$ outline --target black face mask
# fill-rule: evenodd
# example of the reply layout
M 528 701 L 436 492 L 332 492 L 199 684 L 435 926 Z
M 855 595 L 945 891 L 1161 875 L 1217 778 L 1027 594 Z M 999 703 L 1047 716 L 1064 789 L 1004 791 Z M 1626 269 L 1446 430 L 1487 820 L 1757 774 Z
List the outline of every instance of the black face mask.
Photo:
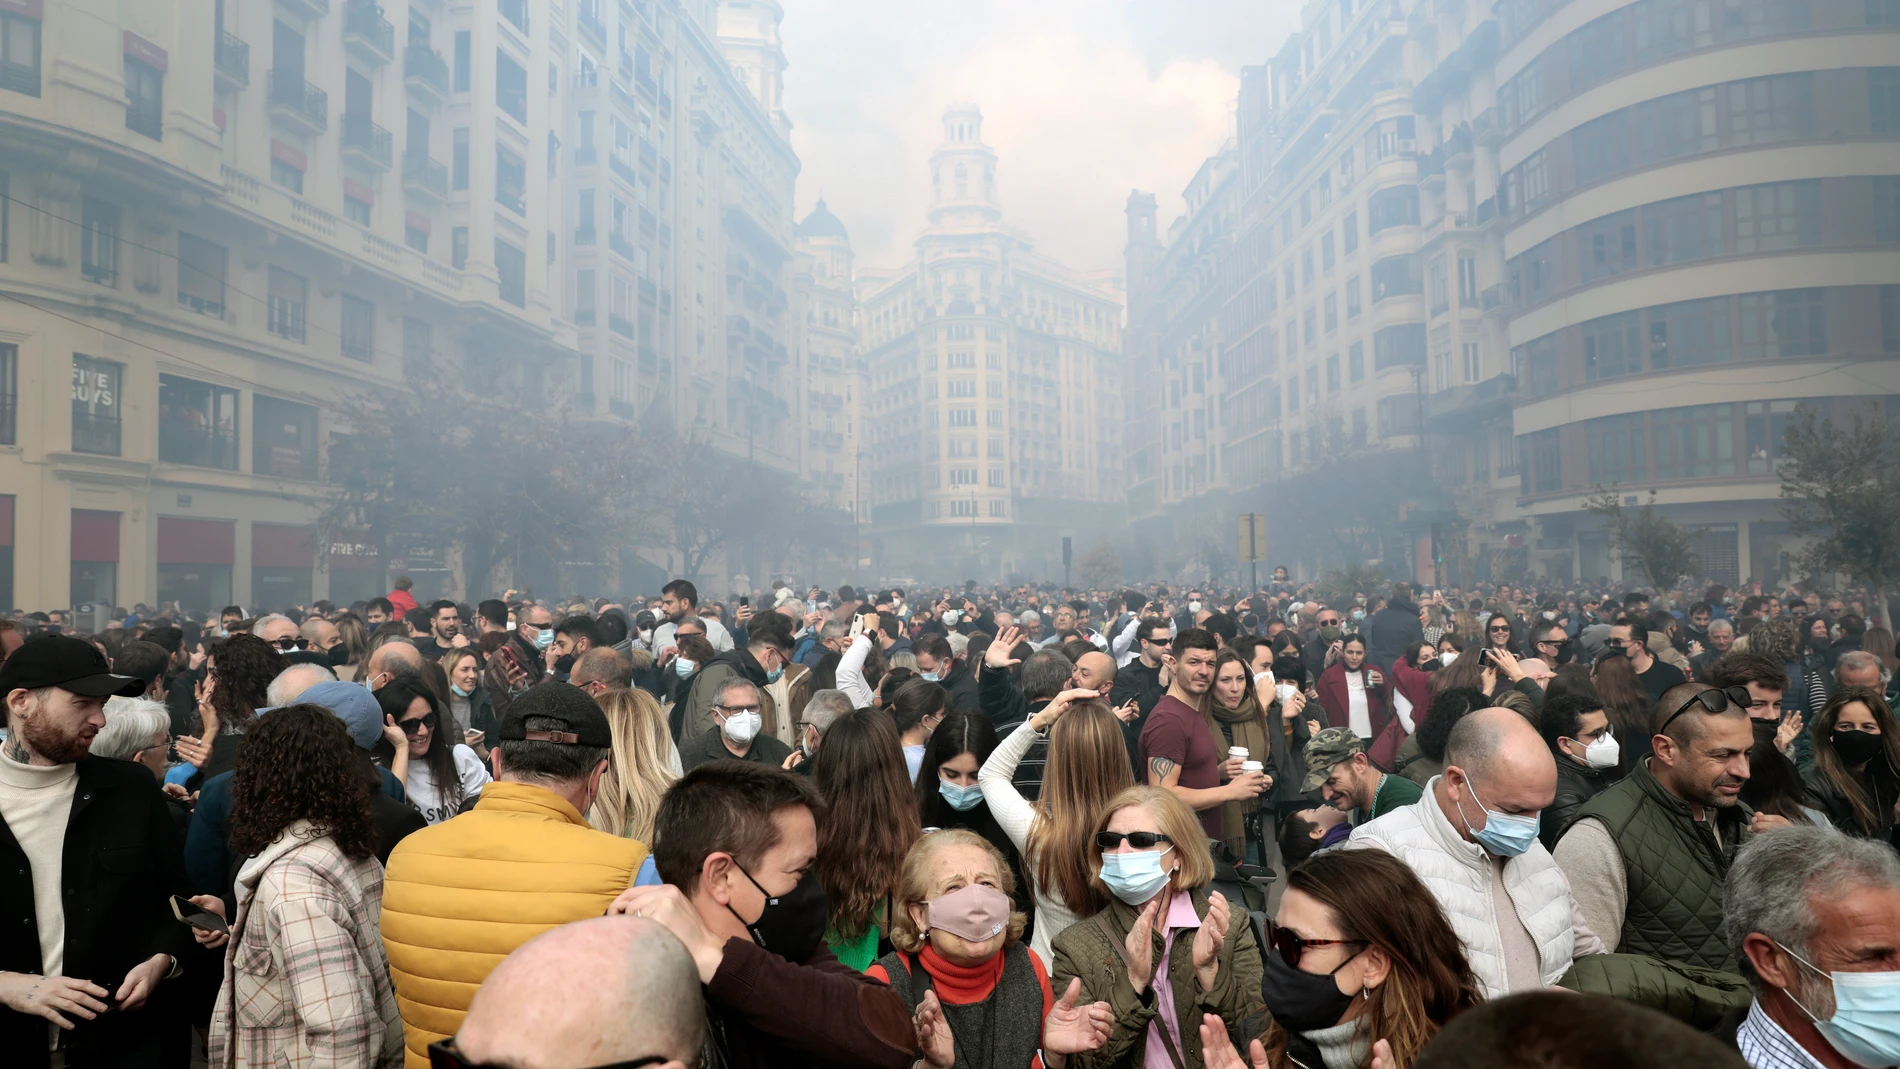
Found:
M 1751 719 L 1751 725 L 1754 737 L 1754 745 L 1756 749 L 1772 748 L 1780 726 L 1778 721 L 1763 719 Z
M 815 871 L 809 871 L 790 892 L 776 897 L 769 894 L 741 866 L 739 870 L 765 896 L 766 904 L 759 918 L 751 923 L 741 918 L 757 945 L 794 963 L 803 964 L 822 940 L 828 920 L 828 907 L 824 889 Z M 728 903 L 728 911 L 738 916 Z
M 1834 731 L 1831 738 L 1835 751 L 1843 763 L 1851 767 L 1858 766 L 1871 760 L 1883 751 L 1882 736 L 1864 731 L 1843 729 Z
M 1288 965 L 1277 950 L 1270 950 L 1265 954 L 1261 990 L 1273 1017 L 1290 1031 L 1305 1033 L 1337 1025 L 1349 1008 L 1354 996 L 1340 991 L 1333 978 L 1333 973 L 1316 974 L 1303 971 Z
M 334 667 L 346 665 L 349 660 L 350 652 L 346 644 L 341 641 L 326 651 L 330 665 Z
M 556 659 L 554 667 L 557 672 L 564 674 L 570 673 L 576 659 L 575 655 L 570 654 L 561 656 Z

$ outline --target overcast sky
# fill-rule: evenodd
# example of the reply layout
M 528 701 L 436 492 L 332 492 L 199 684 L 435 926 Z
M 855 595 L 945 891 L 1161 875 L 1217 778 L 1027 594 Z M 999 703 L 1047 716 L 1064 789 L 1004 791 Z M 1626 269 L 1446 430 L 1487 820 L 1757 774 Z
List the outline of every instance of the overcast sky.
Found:
M 941 115 L 950 102 L 977 102 L 985 113 L 985 139 L 999 154 L 998 190 L 1007 223 L 1030 232 L 1039 250 L 1082 270 L 1120 269 L 1126 197 L 1136 187 L 1159 195 L 1163 230 L 1181 210 L 1181 190 L 1230 132 L 1240 65 L 1263 62 L 1297 23 L 1298 5 L 1229 0 L 785 0 L 786 109 L 794 123 L 793 144 L 802 162 L 797 201 L 801 219 L 822 195 L 849 229 L 860 266 L 898 266 L 909 260 L 929 199 L 928 156 L 942 140 Z

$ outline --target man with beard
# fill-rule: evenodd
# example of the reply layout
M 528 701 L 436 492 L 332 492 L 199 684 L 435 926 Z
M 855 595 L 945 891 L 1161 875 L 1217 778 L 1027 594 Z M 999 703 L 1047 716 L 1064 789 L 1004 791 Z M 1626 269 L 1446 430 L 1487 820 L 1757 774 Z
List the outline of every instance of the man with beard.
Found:
M 1709 680 L 1713 665 L 1733 648 L 1735 636 L 1734 626 L 1729 620 L 1717 619 L 1710 622 L 1707 633 L 1707 648 L 1689 658 L 1695 678 L 1699 681 Z
M 169 914 L 168 895 L 190 895 L 177 829 L 153 775 L 141 765 L 89 756 L 90 743 L 105 723 L 104 700 L 112 695 L 137 696 L 144 688 L 139 679 L 112 674 L 104 657 L 88 641 L 49 635 L 26 643 L 0 669 L 0 699 L 5 701 L 9 733 L 0 754 L 0 912 L 17 920 L 14 936 L 0 941 L 0 1050 L 8 1051 L 7 1064 L 42 1069 L 58 1057 L 61 1065 L 157 1064 L 161 1028 L 143 1009 L 162 981 L 174 974 L 192 936 Z
M 1250 802 L 1266 791 L 1268 783 L 1262 771 L 1242 771 L 1242 758 L 1227 756 L 1204 714 L 1215 673 L 1218 642 L 1213 633 L 1192 627 L 1177 633 L 1167 660 L 1172 680 L 1167 694 L 1157 703 L 1144 724 L 1140 740 L 1146 764 L 1146 783 L 1169 790 L 1197 812 L 1210 838 L 1223 839 L 1222 808 L 1229 801 Z
M 1749 755 L 1755 741 L 1748 714 L 1750 694 L 1685 683 L 1666 690 L 1651 712 L 1654 756 L 1584 804 L 1559 840 L 1554 855 L 1570 884 L 1587 926 L 1602 938 L 1606 951 L 1642 954 L 1674 962 L 1730 972 L 1738 971 L 1734 952 L 1723 939 L 1723 882 L 1735 850 L 1753 834 L 1790 823 L 1782 817 L 1757 813 L 1739 799 L 1750 774 Z

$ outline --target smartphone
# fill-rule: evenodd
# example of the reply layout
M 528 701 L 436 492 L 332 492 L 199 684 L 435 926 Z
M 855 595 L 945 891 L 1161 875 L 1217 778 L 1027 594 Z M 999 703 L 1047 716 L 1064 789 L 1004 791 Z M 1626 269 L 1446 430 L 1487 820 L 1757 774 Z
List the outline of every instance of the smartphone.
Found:
M 749 595 L 743 595 L 738 598 L 738 605 L 742 607 L 750 606 L 749 605 L 750 600 Z
M 169 900 L 172 911 L 177 920 L 199 930 L 229 935 L 229 928 L 225 920 L 215 914 L 203 909 L 182 896 L 172 895 Z

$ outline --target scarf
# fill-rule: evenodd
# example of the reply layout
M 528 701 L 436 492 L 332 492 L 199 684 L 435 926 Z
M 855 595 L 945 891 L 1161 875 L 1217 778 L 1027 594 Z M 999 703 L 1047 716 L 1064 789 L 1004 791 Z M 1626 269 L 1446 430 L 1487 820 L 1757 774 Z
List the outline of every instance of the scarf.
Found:
M 1266 767 L 1273 768 L 1271 744 L 1265 720 L 1256 703 L 1244 701 L 1240 710 L 1223 709 L 1210 695 L 1204 718 L 1218 748 L 1224 736 L 1221 725 L 1228 725 L 1232 731 L 1232 745 L 1247 748 L 1250 760 L 1260 761 Z M 1237 861 L 1244 861 L 1246 816 L 1250 809 L 1259 807 L 1258 799 L 1246 802 L 1232 801 L 1222 804 L 1222 841 Z M 1221 753 L 1224 760 L 1225 751 L 1222 747 Z
M 980 1002 L 989 997 L 1000 981 L 1005 963 L 1005 954 L 1000 950 L 984 961 L 972 966 L 957 965 L 938 955 L 932 946 L 926 942 L 917 957 L 918 964 L 928 972 L 941 1000 L 947 1004 L 964 1005 Z

